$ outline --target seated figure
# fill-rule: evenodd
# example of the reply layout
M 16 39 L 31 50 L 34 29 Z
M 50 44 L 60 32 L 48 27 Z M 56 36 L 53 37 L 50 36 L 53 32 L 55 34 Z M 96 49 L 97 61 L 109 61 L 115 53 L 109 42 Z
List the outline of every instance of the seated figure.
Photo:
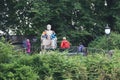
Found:
M 66 37 L 63 37 L 63 40 L 61 42 L 60 47 L 62 51 L 66 50 L 70 48 L 70 43 L 67 39 L 66 41 Z

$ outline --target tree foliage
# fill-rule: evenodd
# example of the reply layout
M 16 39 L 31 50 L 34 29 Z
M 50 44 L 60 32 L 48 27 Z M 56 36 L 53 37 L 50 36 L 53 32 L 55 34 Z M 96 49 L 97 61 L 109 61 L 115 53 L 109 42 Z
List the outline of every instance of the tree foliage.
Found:
M 72 0 L 74 1 L 68 0 L 24 0 L 0 0 L 1 4 L 0 9 L 1 9 L 0 14 L 1 19 L 0 17 L 1 24 L 0 22 L 1 30 L 6 32 L 7 33 L 11 28 L 15 33 L 20 34 L 26 34 L 24 35 L 36 34 L 41 35 L 42 31 L 46 29 L 46 25 L 49 24 L 53 25 L 52 26 L 52 29 L 56 32 L 58 36 L 58 40 L 62 40 L 60 39 L 64 36 L 68 36 L 67 37 L 71 42 L 72 43 L 75 41 L 77 45 L 81 40 L 84 43 L 88 43 L 92 40 L 104 34 L 104 29 L 107 23 L 109 25 L 112 30 L 112 31 L 119 32 L 120 32 L 119 24 L 120 18 L 119 19 L 120 14 L 119 13 L 120 5 L 120 1 L 118 0 L 99 0 L 101 1 L 95 0 Z
M 109 50 L 107 49 L 111 50 L 114 49 L 112 50 L 116 49 L 120 49 L 120 38 L 119 40 L 120 36 L 118 33 L 112 33 L 108 36 L 102 36 L 96 39 L 89 44 L 89 47 L 100 49 Z

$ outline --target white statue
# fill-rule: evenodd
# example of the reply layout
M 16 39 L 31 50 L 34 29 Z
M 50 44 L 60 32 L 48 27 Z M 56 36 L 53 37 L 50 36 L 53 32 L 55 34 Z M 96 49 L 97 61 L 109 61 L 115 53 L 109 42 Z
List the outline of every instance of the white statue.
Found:
M 57 38 L 55 33 L 52 29 L 51 31 L 51 25 L 49 23 L 47 26 L 47 30 L 43 31 L 43 32 L 41 36 L 41 49 L 56 49 L 57 45 Z

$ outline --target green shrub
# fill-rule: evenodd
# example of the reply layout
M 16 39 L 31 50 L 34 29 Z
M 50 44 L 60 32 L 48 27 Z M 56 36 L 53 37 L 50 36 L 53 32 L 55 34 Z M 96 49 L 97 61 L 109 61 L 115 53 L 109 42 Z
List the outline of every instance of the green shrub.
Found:
M 20 65 L 24 65 L 32 67 L 32 68 L 36 73 L 39 77 L 39 80 L 109 80 L 119 80 L 120 78 L 119 76 L 120 72 L 120 64 L 119 60 L 120 55 L 120 51 L 116 50 L 118 51 L 115 51 L 116 55 L 115 53 L 112 57 L 110 57 L 107 55 L 96 54 L 93 56 L 94 55 L 89 55 L 86 57 L 80 56 L 82 55 L 72 56 L 68 56 L 65 54 L 60 54 L 57 52 L 49 52 L 46 54 L 38 54 L 30 56 L 28 55 L 23 55 L 18 58 L 15 62 Z
M 120 52 L 119 50 L 115 50 L 115 52 L 112 57 L 106 54 L 104 55 L 100 54 L 90 55 L 83 57 L 82 55 L 70 56 L 69 57 L 66 53 L 68 52 L 62 53 L 56 51 L 52 51 L 48 52 L 45 54 L 37 54 L 31 55 L 23 54 L 19 55 L 13 54 L 14 52 L 11 47 L 6 46 L 6 42 L 5 44 L 1 42 L 0 48 L 1 56 L 0 61 L 1 59 L 0 68 L 0 80 L 120 80 L 120 57 Z M 2 58 L 3 56 L 4 53 L 4 58 Z M 8 55 L 11 54 L 12 54 L 12 56 Z M 4 49 L 5 48 L 7 49 Z
M 33 68 L 37 73 L 39 76 L 40 80 L 60 80 L 71 79 L 75 80 L 84 79 L 86 75 L 85 73 L 86 71 L 84 67 L 81 67 L 83 66 L 79 63 L 75 63 L 74 61 L 76 60 L 72 58 L 65 55 L 59 54 L 56 52 L 51 52 L 53 53 L 43 54 L 41 55 L 37 54 L 32 56 L 28 56 L 24 57 L 26 56 L 20 58 L 17 63 L 20 64 L 21 64 L 33 67 Z
M 16 63 L 12 63 L 10 64 L 0 64 L 0 80 L 37 80 L 38 78 L 37 74 L 34 72 L 30 66 L 26 66 L 21 64 L 22 65 L 20 65 Z
M 7 43 L 0 42 L 0 63 L 9 62 L 10 56 L 8 56 L 14 53 L 13 48 L 14 47 Z
M 115 33 L 111 33 L 110 36 L 106 37 L 108 36 L 103 36 L 98 38 L 90 43 L 89 46 L 90 47 L 100 49 L 107 49 L 105 50 L 110 49 L 108 50 L 113 49 L 120 49 L 120 34 Z

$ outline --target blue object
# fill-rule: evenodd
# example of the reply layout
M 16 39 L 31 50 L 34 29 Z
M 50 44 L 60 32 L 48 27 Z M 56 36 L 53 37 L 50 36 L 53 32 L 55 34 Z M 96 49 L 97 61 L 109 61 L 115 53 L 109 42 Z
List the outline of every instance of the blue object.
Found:
M 84 46 L 82 45 L 81 44 L 78 48 L 79 53 L 80 52 L 84 52 L 83 51 Z
M 54 33 L 52 34 L 51 35 L 51 39 L 54 39 L 56 36 L 56 34 Z

